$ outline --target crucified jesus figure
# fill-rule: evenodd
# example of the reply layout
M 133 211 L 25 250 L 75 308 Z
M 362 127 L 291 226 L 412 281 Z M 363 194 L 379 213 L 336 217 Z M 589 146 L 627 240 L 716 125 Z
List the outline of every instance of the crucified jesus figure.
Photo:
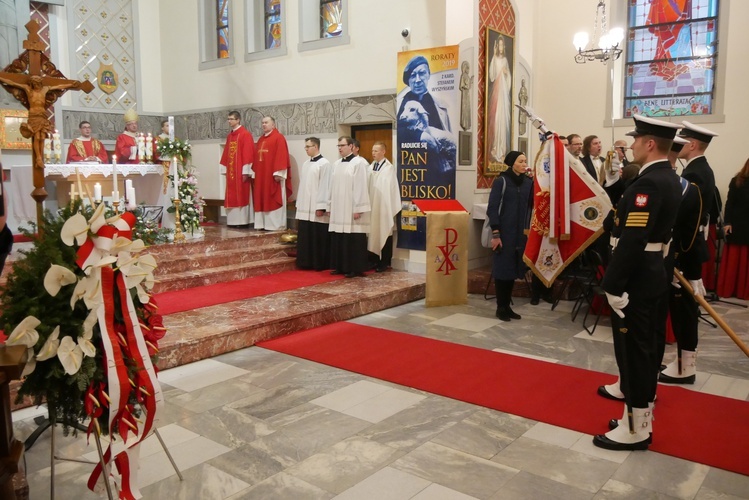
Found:
M 34 168 L 44 169 L 43 145 L 48 133 L 51 132 L 51 125 L 47 117 L 47 93 L 52 90 L 69 89 L 80 90 L 83 82 L 67 80 L 59 80 L 60 83 L 45 85 L 43 76 L 30 76 L 19 74 L 0 73 L 0 83 L 23 90 L 27 96 L 29 113 L 27 122 L 20 125 L 20 131 L 24 138 L 32 138 Z

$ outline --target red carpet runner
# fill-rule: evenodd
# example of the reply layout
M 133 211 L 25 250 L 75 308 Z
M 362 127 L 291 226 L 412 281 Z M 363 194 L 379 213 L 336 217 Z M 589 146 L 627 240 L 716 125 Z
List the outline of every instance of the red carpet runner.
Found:
M 343 279 L 343 276 L 333 276 L 327 271 L 320 272 L 293 270 L 267 276 L 258 276 L 236 281 L 161 293 L 155 295 L 160 314 L 165 315 L 251 298 L 333 281 Z
M 596 396 L 597 386 L 615 381 L 612 375 L 515 356 L 382 329 L 342 322 L 305 331 L 258 344 L 258 346 L 444 396 L 588 434 L 606 433 L 608 419 L 621 417 L 622 404 Z M 744 474 L 749 476 L 749 402 L 714 396 L 677 387 L 660 385 L 655 414 L 653 451 Z

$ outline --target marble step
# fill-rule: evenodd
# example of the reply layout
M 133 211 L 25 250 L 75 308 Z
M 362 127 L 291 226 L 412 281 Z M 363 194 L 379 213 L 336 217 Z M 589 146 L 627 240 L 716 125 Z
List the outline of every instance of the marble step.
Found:
M 296 258 L 283 255 L 260 260 L 199 269 L 190 269 L 178 272 L 161 274 L 156 277 L 156 283 L 154 287 L 154 293 L 180 290 L 230 281 L 234 281 L 256 276 L 273 274 L 295 269 Z
M 221 251 L 279 244 L 279 238 L 286 231 L 257 231 L 249 229 L 239 230 L 233 230 L 225 228 L 216 228 L 208 227 L 206 231 L 206 238 L 187 240 L 181 244 L 170 243 L 151 246 L 146 250 L 156 257 L 180 255 L 194 255 L 209 254 Z
M 288 252 L 295 247 L 277 243 L 257 245 L 261 242 L 251 242 L 251 244 L 237 248 L 232 248 L 220 250 L 213 250 L 203 253 L 179 254 L 165 254 L 155 255 L 158 265 L 156 272 L 157 277 L 191 270 L 195 271 L 224 266 L 228 263 L 240 264 L 276 258 L 289 257 Z
M 365 277 L 341 280 L 169 315 L 163 317 L 167 333 L 160 343 L 158 368 L 165 369 L 204 359 L 253 345 L 258 342 L 282 336 L 299 331 L 353 318 L 424 298 L 425 294 L 425 275 L 395 271 L 373 273 Z

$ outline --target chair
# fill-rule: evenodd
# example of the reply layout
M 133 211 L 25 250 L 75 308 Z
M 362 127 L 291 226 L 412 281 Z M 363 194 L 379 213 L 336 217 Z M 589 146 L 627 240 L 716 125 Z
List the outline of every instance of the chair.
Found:
M 609 310 L 602 284 L 603 277 L 605 273 L 605 268 L 602 258 L 596 250 L 588 249 L 586 257 L 590 273 L 590 277 L 581 294 L 581 301 L 576 312 L 578 312 L 582 305 L 582 300 L 586 301 L 588 305 L 586 312 L 583 318 L 583 328 L 591 335 L 593 335 L 601 316 Z M 587 318 L 591 313 L 595 314 L 596 317 L 591 329 L 587 324 Z
M 553 294 L 553 298 L 551 310 L 554 310 L 558 305 L 567 290 L 579 290 L 580 292 L 574 298 L 576 306 L 577 301 L 580 297 L 586 283 L 590 280 L 591 272 L 586 260 L 585 253 L 581 253 L 572 263 L 563 270 L 558 279 L 563 283 Z M 573 305 L 573 313 L 576 308 Z

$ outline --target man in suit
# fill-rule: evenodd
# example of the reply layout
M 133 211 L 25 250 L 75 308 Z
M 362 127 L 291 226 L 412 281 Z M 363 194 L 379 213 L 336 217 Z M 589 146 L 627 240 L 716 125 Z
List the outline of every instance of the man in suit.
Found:
M 612 329 L 614 333 L 614 348 L 621 381 L 621 391 L 625 402 L 623 420 L 628 425 L 618 425 L 605 434 L 594 436 L 593 443 L 599 447 L 614 450 L 646 450 L 651 440 L 652 411 L 660 363 L 658 337 L 665 330 L 665 309 L 670 280 L 666 275 L 664 262 L 681 198 L 681 185 L 667 158 L 678 125 L 646 117 L 634 115 L 636 129 L 626 134 L 635 138 L 632 147 L 634 161 L 642 165 L 639 174 L 624 192 L 617 206 L 612 236 L 613 253 L 601 284 L 612 309 Z
M 567 143 L 566 147 L 570 153 L 574 158 L 579 159 L 581 154 L 583 145 L 583 141 L 580 135 L 576 134 L 571 134 L 567 136 Z
M 602 148 L 602 142 L 596 135 L 588 135 L 583 141 L 581 161 L 592 178 L 598 181 L 599 177 L 599 172 L 603 166 L 604 160 L 600 155 Z

